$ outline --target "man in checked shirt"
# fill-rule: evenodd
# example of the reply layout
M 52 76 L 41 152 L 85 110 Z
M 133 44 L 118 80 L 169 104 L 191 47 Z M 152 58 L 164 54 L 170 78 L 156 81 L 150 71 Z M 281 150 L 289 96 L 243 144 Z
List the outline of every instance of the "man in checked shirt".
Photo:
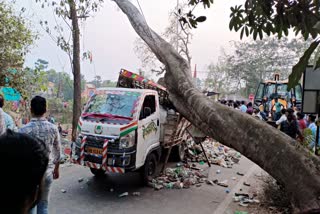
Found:
M 32 118 L 30 122 L 20 129 L 20 133 L 25 133 L 35 138 L 39 139 L 45 143 L 49 149 L 49 154 L 50 158 L 48 168 L 46 172 L 45 177 L 44 186 L 41 193 L 41 198 L 36 207 L 31 210 L 30 213 L 35 214 L 48 214 L 48 203 L 50 187 L 53 179 L 59 179 L 59 173 L 60 151 L 60 136 L 57 127 L 53 124 L 48 122 L 44 116 L 46 112 L 46 99 L 40 96 L 35 96 L 31 101 L 31 110 Z

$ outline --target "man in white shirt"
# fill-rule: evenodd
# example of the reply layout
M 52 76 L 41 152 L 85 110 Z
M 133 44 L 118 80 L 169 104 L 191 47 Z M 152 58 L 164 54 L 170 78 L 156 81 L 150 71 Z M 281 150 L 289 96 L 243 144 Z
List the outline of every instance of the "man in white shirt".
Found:
M 5 130 L 8 129 L 15 131 L 17 131 L 13 118 L 7 113 L 2 110 L 4 109 L 2 109 L 4 105 L 4 98 L 1 94 L 0 97 L 0 108 L 2 111 L 2 115 L 5 125 Z
M 281 115 L 280 119 L 276 121 L 276 125 L 279 125 L 283 122 L 287 120 L 287 118 L 286 113 L 287 113 L 286 109 L 282 109 L 281 112 L 282 115 Z

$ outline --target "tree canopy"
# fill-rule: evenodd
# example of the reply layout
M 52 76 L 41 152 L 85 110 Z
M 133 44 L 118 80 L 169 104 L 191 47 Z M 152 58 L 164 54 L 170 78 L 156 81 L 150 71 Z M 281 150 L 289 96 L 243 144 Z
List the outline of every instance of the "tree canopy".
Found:
M 23 66 L 25 58 L 26 53 L 29 51 L 31 46 L 36 38 L 35 34 L 28 26 L 25 20 L 22 15 L 22 12 L 16 14 L 11 5 L 8 4 L 3 1 L 0 1 L 0 65 L 0 85 L 4 85 L 8 83 L 8 78 L 11 78 L 10 84 L 14 84 L 14 82 L 19 75 L 24 73 L 21 70 Z M 7 69 L 15 69 L 15 71 L 9 70 Z
M 234 42 L 231 43 L 231 47 L 232 51 L 227 52 L 222 52 L 217 64 L 212 64 L 208 66 L 209 73 L 205 84 L 209 87 L 215 86 L 213 89 L 221 93 L 236 93 L 247 98 L 250 93 L 255 93 L 257 85 L 262 80 L 272 79 L 275 72 L 280 74 L 281 79 L 286 79 L 290 73 L 292 66 L 297 62 L 301 54 L 307 49 L 310 42 L 306 42 L 301 39 L 291 39 L 283 38 L 279 40 L 273 37 L 268 37 L 261 40 L 254 40 Z
M 313 52 L 314 52 L 318 49 L 314 63 L 313 61 L 314 68 L 320 67 L 320 52 L 318 46 L 320 42 L 317 38 L 320 32 L 320 3 L 318 0 L 314 1 L 308 0 L 281 1 L 273 0 L 266 1 L 260 0 L 246 0 L 244 4 L 231 7 L 230 21 L 229 28 L 237 32 L 240 31 L 240 39 L 244 36 L 252 36 L 255 41 L 259 37 L 261 40 L 265 35 L 276 35 L 279 39 L 288 35 L 291 29 L 296 35 L 301 34 L 306 41 L 310 37 L 317 40 L 312 42 L 295 66 L 293 66 L 289 79 L 288 89 L 294 87 L 299 81 L 306 67 Z M 181 22 L 185 25 L 196 28 L 198 23 L 206 20 L 203 16 L 196 16 L 193 11 L 195 7 L 202 4 L 205 8 L 209 7 L 213 4 L 213 0 L 189 0 L 189 5 L 193 7 L 189 12 L 182 14 L 178 12 Z

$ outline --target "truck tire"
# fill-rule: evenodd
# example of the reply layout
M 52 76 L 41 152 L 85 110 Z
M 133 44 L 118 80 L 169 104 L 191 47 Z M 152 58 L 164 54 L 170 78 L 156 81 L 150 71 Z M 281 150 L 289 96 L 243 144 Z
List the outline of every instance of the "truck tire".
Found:
M 182 142 L 182 143 L 174 147 L 173 147 L 171 156 L 173 161 L 183 161 L 185 156 L 186 147 L 186 143 L 184 142 Z
M 144 165 L 141 170 L 142 181 L 144 185 L 148 185 L 149 179 L 155 177 L 157 173 L 157 165 L 158 163 L 156 155 L 154 153 L 150 153 L 147 157 Z
M 105 176 L 105 171 L 104 171 L 101 169 L 90 168 L 90 170 L 93 175 L 97 177 L 101 177 Z

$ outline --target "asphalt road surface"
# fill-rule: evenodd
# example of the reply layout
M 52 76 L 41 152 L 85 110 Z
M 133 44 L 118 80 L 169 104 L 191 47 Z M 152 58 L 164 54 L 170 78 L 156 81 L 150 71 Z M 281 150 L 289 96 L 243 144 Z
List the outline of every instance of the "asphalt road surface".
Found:
M 93 176 L 88 168 L 76 165 L 72 165 L 66 164 L 61 168 L 60 179 L 55 181 L 52 187 L 49 208 L 51 214 L 104 214 L 108 213 L 117 214 L 170 214 L 174 213 L 179 214 L 211 214 L 234 213 L 234 210 L 230 210 L 230 205 L 232 202 L 232 195 L 241 188 L 246 191 L 242 184 L 257 170 L 257 166 L 244 157 L 242 157 L 239 164 L 234 165 L 233 168 L 224 168 L 214 165 L 210 168 L 206 167 L 209 174 L 209 179 L 228 180 L 230 193 L 226 193 L 227 188 L 215 185 L 213 186 L 204 184 L 200 187 L 193 186 L 189 189 L 165 189 L 156 191 L 149 187 L 141 187 L 139 174 L 133 173 L 123 175 L 113 174 L 109 174 L 104 178 L 98 179 Z M 128 192 L 129 196 L 121 198 L 117 197 L 124 192 Z M 132 192 L 140 192 L 141 196 L 133 196 Z M 236 174 L 238 172 L 245 173 L 244 177 Z M 221 174 L 216 174 L 217 169 L 221 170 Z M 83 182 L 77 181 L 83 177 Z M 231 179 L 236 176 L 236 180 Z M 66 191 L 64 194 L 62 190 Z

